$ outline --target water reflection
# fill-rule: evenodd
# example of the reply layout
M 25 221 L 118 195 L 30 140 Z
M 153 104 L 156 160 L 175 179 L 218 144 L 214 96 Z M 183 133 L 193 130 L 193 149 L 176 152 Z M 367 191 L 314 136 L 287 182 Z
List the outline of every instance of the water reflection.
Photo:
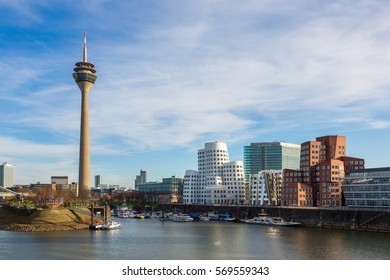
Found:
M 388 234 L 327 230 L 301 227 L 297 228 L 288 228 L 230 223 L 209 222 L 187 223 L 161 222 L 157 220 L 143 220 L 123 219 L 121 229 L 110 231 L 91 231 L 87 230 L 67 232 L 35 233 L 24 233 L 0 231 L 0 259 L 92 259 L 122 260 L 127 259 L 200 259 L 269 259 L 284 260 L 293 259 L 297 260 L 318 259 L 390 259 L 390 239 Z

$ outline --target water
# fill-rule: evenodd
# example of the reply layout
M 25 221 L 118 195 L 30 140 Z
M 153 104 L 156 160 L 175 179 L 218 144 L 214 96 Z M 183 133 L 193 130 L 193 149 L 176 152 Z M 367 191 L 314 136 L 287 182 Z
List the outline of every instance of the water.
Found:
M 118 230 L 106 231 L 91 231 L 87 230 L 60 232 L 18 232 L 0 231 L 0 259 L 7 260 L 177 260 L 386 260 L 390 259 L 390 234 L 330 230 L 301 227 L 294 228 L 280 227 L 273 227 L 222 222 L 190 222 L 186 223 L 164 222 L 152 219 L 139 220 L 135 219 L 121 219 L 122 228 Z

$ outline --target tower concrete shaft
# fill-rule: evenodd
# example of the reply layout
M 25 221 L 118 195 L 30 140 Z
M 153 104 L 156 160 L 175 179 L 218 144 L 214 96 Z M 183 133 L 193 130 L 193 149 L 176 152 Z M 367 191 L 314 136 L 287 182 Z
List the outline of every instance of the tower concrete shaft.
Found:
M 84 38 L 83 61 L 79 62 L 76 62 L 74 70 L 73 77 L 77 84 L 81 92 L 82 97 L 81 104 L 80 140 L 79 169 L 79 191 L 78 196 L 85 198 L 89 196 L 91 188 L 90 167 L 90 152 L 89 129 L 89 123 L 88 100 L 89 92 L 97 78 L 96 71 L 93 64 L 87 61 L 86 33 L 84 33 Z

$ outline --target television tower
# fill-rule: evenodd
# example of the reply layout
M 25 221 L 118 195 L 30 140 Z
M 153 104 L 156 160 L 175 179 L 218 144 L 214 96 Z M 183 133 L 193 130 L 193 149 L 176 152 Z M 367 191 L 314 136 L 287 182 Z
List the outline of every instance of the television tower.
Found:
M 80 89 L 82 97 L 81 108 L 80 138 L 79 170 L 79 191 L 78 196 L 81 197 L 86 198 L 90 196 L 91 185 L 90 180 L 90 154 L 89 131 L 88 106 L 88 95 L 97 77 L 93 64 L 87 61 L 86 31 L 84 33 L 83 60 L 75 63 L 73 77 Z

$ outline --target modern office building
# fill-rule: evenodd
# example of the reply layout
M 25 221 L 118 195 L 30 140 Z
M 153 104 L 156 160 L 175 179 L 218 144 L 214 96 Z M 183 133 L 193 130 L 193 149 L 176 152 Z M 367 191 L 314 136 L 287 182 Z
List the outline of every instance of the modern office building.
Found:
M 343 190 L 347 207 L 352 207 L 385 208 L 390 209 L 390 167 L 385 167 L 383 168 L 370 168 L 352 171 L 345 179 L 343 183 Z
M 15 179 L 14 166 L 6 162 L 5 162 L 1 165 L 0 166 L 0 186 L 5 187 L 7 188 L 12 187 L 15 185 Z
M 282 142 L 261 142 L 259 143 L 252 143 L 248 146 L 244 146 L 244 164 L 245 180 L 247 183 L 249 182 L 250 174 L 258 174 L 258 172 L 265 170 L 299 169 L 300 163 L 300 152 L 301 146 L 297 144 L 294 144 Z
M 80 143 L 79 166 L 79 191 L 78 196 L 86 198 L 90 196 L 91 191 L 90 162 L 90 152 L 89 129 L 89 121 L 88 100 L 89 92 L 97 78 L 96 71 L 92 63 L 87 61 L 86 33 L 84 31 L 84 37 L 83 60 L 79 62 L 76 62 L 74 70 L 73 77 L 81 92 L 81 111 L 80 134 Z
M 142 170 L 141 168 L 140 173 L 140 175 L 137 175 L 135 181 L 135 189 L 137 190 L 139 185 L 144 184 L 147 182 L 147 172 Z
M 241 204 L 246 201 L 243 161 L 230 161 L 226 143 L 216 142 L 204 143 L 204 148 L 198 150 L 198 171 L 192 170 L 185 171 L 183 198 L 183 202 L 189 204 L 220 204 L 224 205 Z
M 58 184 L 69 184 L 69 177 L 67 176 L 51 176 L 51 183 Z
M 99 188 L 102 183 L 101 176 L 102 175 L 95 175 L 94 179 L 95 178 L 94 186 L 95 188 Z
M 183 178 L 177 178 L 173 176 L 169 178 L 163 178 L 161 182 L 146 182 L 138 185 L 138 189 L 139 193 L 143 196 L 143 201 L 150 201 L 162 203 L 171 203 L 182 202 L 183 192 Z
M 317 137 L 315 141 L 308 141 L 301 144 L 300 169 L 300 173 L 294 172 L 288 169 L 284 174 L 284 189 L 282 193 L 282 206 L 304 206 L 339 207 L 343 205 L 342 181 L 351 170 L 358 170 L 364 168 L 364 160 L 360 158 L 347 157 L 346 146 L 346 136 L 331 135 L 329 136 Z M 296 194 L 295 198 L 293 194 Z

